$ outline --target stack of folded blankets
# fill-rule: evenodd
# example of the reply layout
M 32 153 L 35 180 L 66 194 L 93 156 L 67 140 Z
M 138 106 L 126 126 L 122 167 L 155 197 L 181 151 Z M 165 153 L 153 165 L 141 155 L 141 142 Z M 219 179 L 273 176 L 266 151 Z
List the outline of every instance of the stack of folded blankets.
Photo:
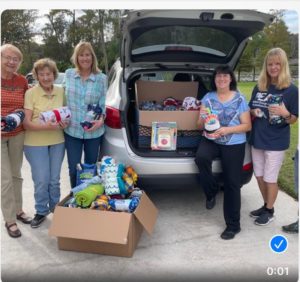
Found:
M 108 156 L 102 157 L 102 159 L 96 170 L 94 176 L 81 182 L 71 190 L 71 196 L 64 204 L 65 207 L 81 208 L 87 208 L 101 210 L 133 212 L 138 205 L 143 191 L 136 187 L 137 179 L 138 178 L 136 173 L 132 167 L 121 164 L 117 164 L 115 160 Z M 82 169 L 80 173 L 84 174 L 84 169 Z M 85 167 L 84 164 L 79 167 Z M 83 180 L 79 176 L 78 179 Z

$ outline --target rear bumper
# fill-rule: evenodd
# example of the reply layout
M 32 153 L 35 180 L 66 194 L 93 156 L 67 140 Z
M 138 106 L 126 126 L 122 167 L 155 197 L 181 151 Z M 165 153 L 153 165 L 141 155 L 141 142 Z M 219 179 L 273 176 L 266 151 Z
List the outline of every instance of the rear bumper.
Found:
M 146 185 L 151 182 L 164 183 L 168 186 L 168 183 L 183 183 L 184 185 L 191 182 L 197 183 L 198 174 L 198 170 L 193 157 L 173 158 L 159 158 L 139 156 L 132 151 L 126 140 L 126 134 L 124 129 L 108 129 L 104 137 L 101 150 L 101 158 L 103 154 L 111 156 L 116 159 L 117 162 L 123 163 L 126 165 L 130 165 L 137 171 L 141 183 L 140 187 L 143 187 L 142 184 Z M 222 183 L 222 170 L 220 160 L 215 160 L 212 165 L 212 171 L 220 183 Z M 243 171 L 242 184 L 248 183 L 251 179 L 253 172 L 251 165 L 248 170 Z M 250 156 L 250 150 L 246 150 L 247 158 L 251 160 Z
M 127 165 L 131 165 L 136 170 L 139 175 L 143 175 L 152 177 L 152 175 L 176 175 L 178 174 L 183 175 L 185 174 L 189 175 L 198 173 L 198 169 L 194 161 L 193 157 L 172 158 L 168 158 L 150 157 L 139 156 L 132 151 L 124 136 L 127 134 L 121 135 L 121 130 L 113 129 L 109 129 L 104 136 L 100 156 L 101 158 L 103 154 L 112 156 L 114 158 L 119 162 L 123 163 Z M 217 173 L 221 172 L 220 161 L 213 161 L 213 171 Z
M 165 188 L 172 189 L 175 185 L 176 187 L 181 186 L 185 187 L 192 186 L 199 186 L 199 178 L 198 174 L 161 174 L 155 175 L 139 175 L 138 183 L 138 187 L 150 188 L 158 186 L 160 188 Z M 253 175 L 253 169 L 248 171 L 243 171 L 242 180 L 242 185 L 249 183 Z M 223 181 L 222 173 L 217 173 L 219 174 L 214 174 L 215 178 L 216 178 L 222 187 Z

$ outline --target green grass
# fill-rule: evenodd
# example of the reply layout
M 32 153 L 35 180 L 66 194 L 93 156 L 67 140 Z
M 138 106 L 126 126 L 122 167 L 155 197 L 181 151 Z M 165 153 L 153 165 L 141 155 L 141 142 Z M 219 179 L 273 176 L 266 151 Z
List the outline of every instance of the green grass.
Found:
M 294 190 L 294 166 L 292 158 L 294 155 L 298 142 L 298 122 L 294 123 L 296 124 L 291 125 L 291 131 L 290 146 L 286 153 L 284 161 L 282 167 L 280 171 L 278 182 L 280 189 L 284 191 L 288 194 L 297 199 L 297 196 Z M 239 90 L 244 94 L 248 101 L 250 100 L 252 91 L 256 83 L 254 82 L 239 82 L 238 85 Z

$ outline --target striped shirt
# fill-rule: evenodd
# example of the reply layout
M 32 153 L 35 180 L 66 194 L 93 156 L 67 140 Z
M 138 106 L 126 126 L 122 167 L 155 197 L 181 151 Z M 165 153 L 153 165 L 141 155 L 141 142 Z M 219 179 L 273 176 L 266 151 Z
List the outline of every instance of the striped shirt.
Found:
M 5 79 L 1 78 L 1 116 L 5 116 L 13 112 L 18 109 L 23 109 L 24 105 L 24 99 L 25 93 L 28 88 L 28 83 L 24 76 L 15 73 L 12 79 Z M 24 130 L 23 126 L 21 125 L 11 132 L 5 133 L 1 133 L 1 137 L 10 137 L 15 136 L 19 133 Z
M 98 104 L 102 109 L 102 111 L 105 115 L 105 102 L 107 87 L 107 82 L 106 75 L 102 73 L 92 74 L 84 81 L 83 81 L 78 73 L 75 69 L 68 69 L 65 73 L 65 78 L 64 83 L 66 99 L 67 106 L 70 108 L 71 114 L 71 118 L 70 125 L 65 129 L 65 133 L 73 137 L 83 139 L 90 139 L 99 137 L 104 134 L 104 125 L 98 129 L 91 132 L 86 132 L 80 124 L 80 122 L 84 121 L 88 110 L 87 109 L 89 104 Z

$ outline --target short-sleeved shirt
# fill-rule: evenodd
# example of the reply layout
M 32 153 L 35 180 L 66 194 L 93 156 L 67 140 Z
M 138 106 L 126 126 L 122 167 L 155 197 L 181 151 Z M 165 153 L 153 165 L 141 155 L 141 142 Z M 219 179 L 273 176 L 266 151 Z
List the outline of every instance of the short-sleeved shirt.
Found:
M 55 85 L 52 92 L 49 96 L 38 83 L 37 85 L 27 91 L 25 95 L 25 101 L 24 108 L 32 111 L 32 122 L 37 124 L 41 123 L 39 117 L 41 112 L 49 111 L 58 108 L 62 107 L 64 104 L 64 88 Z M 25 134 L 25 139 L 24 144 L 30 146 L 47 146 L 52 145 L 59 144 L 64 142 L 63 130 L 40 130 L 36 131 L 34 130 L 26 129 Z
M 268 105 L 268 97 L 270 97 L 270 94 L 275 95 L 281 95 L 285 106 L 290 113 L 298 117 L 298 88 L 292 84 L 287 88 L 281 90 L 276 88 L 275 85 L 270 85 L 266 91 L 259 91 L 257 86 L 253 89 L 252 96 L 249 105 L 251 109 L 259 108 L 263 111 L 264 115 L 263 117 L 259 118 L 256 117 L 253 121 L 252 130 L 250 137 L 249 143 L 257 149 L 267 150 L 274 151 L 280 151 L 288 149 L 290 142 L 290 125 L 283 120 L 278 124 L 270 124 L 269 120 Z
M 225 126 L 229 127 L 239 125 L 241 124 L 240 119 L 240 115 L 245 112 L 249 111 L 249 108 L 245 98 L 240 92 L 236 92 L 233 98 L 228 101 L 224 102 L 219 101 L 218 97 L 216 92 L 210 92 L 205 95 L 201 101 L 203 105 L 207 108 L 209 108 L 211 112 L 217 115 L 221 126 Z M 230 134 L 221 137 L 214 140 L 217 144 L 230 145 L 241 144 L 246 142 L 246 133 L 233 133 L 235 134 Z
M 28 88 L 28 83 L 24 76 L 14 73 L 12 79 L 5 79 L 1 78 L 1 116 L 5 116 L 13 112 L 18 109 L 24 109 L 24 95 Z M 14 130 L 10 132 L 0 135 L 3 137 L 11 137 L 16 135 L 24 130 L 22 124 Z
M 104 125 L 98 129 L 91 132 L 86 132 L 81 125 L 80 122 L 83 122 L 88 111 L 88 105 L 93 104 L 97 104 L 101 107 L 103 115 L 105 112 L 105 103 L 107 87 L 107 82 L 106 75 L 102 73 L 91 73 L 89 77 L 84 81 L 81 78 L 81 77 L 75 68 L 66 70 L 64 83 L 67 106 L 68 106 L 71 112 L 71 118 L 70 125 L 65 129 L 65 133 L 73 137 L 83 139 L 90 139 L 99 137 L 104 134 Z

